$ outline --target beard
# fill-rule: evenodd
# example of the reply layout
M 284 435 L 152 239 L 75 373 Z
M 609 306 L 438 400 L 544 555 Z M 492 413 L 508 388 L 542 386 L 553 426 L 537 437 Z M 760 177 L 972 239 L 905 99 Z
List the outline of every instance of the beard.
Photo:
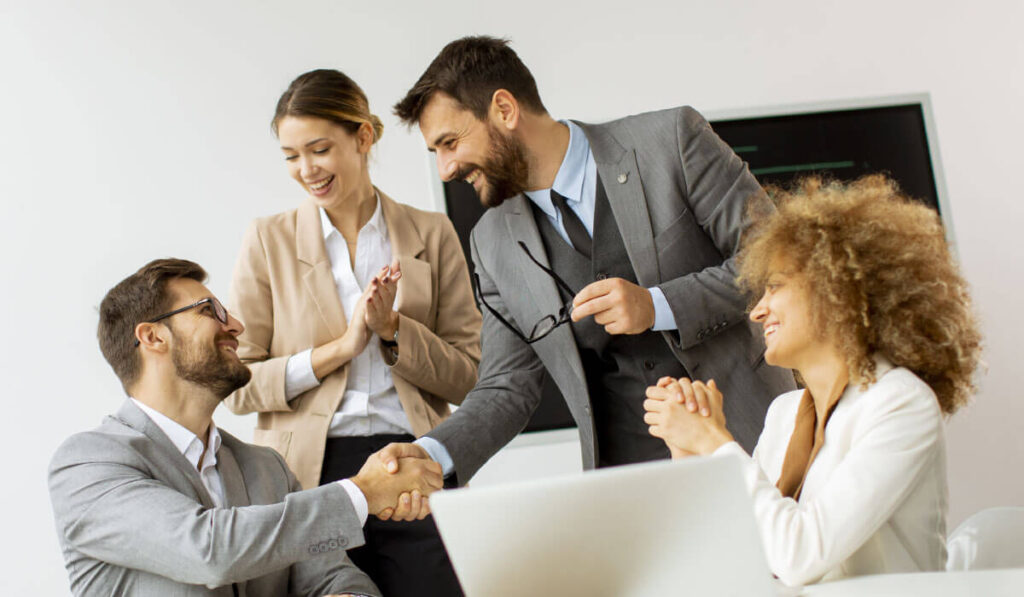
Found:
M 172 350 L 172 359 L 176 373 L 180 378 L 210 390 L 218 399 L 223 399 L 249 382 L 251 378 L 251 371 L 234 356 L 227 355 L 217 346 L 217 342 L 232 337 L 226 334 L 217 334 L 212 345 L 193 343 L 186 345 L 177 342 Z
M 522 142 L 514 136 L 502 134 L 495 126 L 488 124 L 488 134 L 490 145 L 489 153 L 485 161 L 479 168 L 485 179 L 478 196 L 485 207 L 497 207 L 507 199 L 522 193 L 528 186 L 529 168 L 525 148 Z M 459 173 L 459 179 L 463 178 L 476 168 L 470 167 Z

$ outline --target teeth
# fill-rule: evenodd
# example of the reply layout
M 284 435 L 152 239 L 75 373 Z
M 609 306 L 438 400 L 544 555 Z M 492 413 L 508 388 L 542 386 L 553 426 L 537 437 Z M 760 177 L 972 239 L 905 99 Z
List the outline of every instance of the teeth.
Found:
M 480 170 L 474 170 L 472 174 L 464 179 L 466 183 L 473 184 L 476 180 L 480 175 L 481 174 Z
M 309 187 L 313 190 L 320 190 L 328 185 L 333 179 L 333 175 L 319 182 L 315 183 L 309 184 Z
M 765 326 L 764 332 L 764 336 L 766 337 L 771 334 L 775 332 L 778 328 L 778 324 L 773 324 L 766 327 Z

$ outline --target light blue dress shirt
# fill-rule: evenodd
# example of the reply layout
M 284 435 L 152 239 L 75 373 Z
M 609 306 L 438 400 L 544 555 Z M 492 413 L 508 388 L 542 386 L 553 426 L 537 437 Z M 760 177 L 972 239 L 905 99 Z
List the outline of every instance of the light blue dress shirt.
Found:
M 569 145 L 551 188 L 524 192 L 526 196 L 539 207 L 566 242 L 571 243 L 560 214 L 553 204 L 550 195 L 552 189 L 567 199 L 567 203 L 580 219 L 593 238 L 597 176 L 596 163 L 587 138 L 580 127 L 571 121 L 559 121 L 568 126 L 570 134 Z M 660 288 L 652 287 L 647 289 L 651 296 L 655 312 L 655 322 L 651 329 L 655 331 L 676 330 L 677 325 L 666 298 Z M 425 449 L 434 460 L 441 465 L 445 476 L 454 472 L 454 464 L 445 447 L 438 441 L 428 437 L 422 437 L 415 442 Z

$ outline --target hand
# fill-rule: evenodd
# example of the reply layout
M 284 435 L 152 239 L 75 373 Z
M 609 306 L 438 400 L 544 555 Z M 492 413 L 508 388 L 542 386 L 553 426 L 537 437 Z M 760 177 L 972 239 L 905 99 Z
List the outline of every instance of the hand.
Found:
M 376 515 L 381 520 L 395 520 L 404 521 L 421 520 L 430 514 L 429 504 L 429 500 L 426 496 L 422 496 L 418 491 L 414 490 L 410 493 L 402 493 L 399 497 L 397 506 L 386 508 Z
M 384 266 L 368 286 L 365 301 L 365 322 L 368 328 L 382 339 L 391 340 L 398 328 L 399 314 L 393 310 L 394 303 L 397 292 L 397 282 L 401 277 L 400 262 L 396 259 L 390 266 Z
M 420 496 L 426 496 L 443 486 L 443 479 L 440 465 L 431 460 L 414 456 L 397 458 L 393 465 L 396 470 L 391 473 L 378 452 L 370 456 L 356 475 L 351 479 L 366 497 L 369 511 L 374 514 L 379 515 L 389 508 L 401 513 L 404 520 L 424 516 L 422 498 L 416 503 L 414 493 L 418 492 Z M 409 504 L 403 504 L 399 497 L 404 493 L 410 494 Z M 390 444 L 400 446 L 413 444 Z
M 610 334 L 639 334 L 651 328 L 655 321 L 654 303 L 650 293 L 647 289 L 620 278 L 610 278 L 589 284 L 580 291 L 573 300 L 572 321 L 579 321 L 593 314 L 595 322 L 605 327 L 606 332 Z
M 370 339 L 370 330 L 365 322 L 367 301 L 373 290 L 372 285 L 368 285 L 361 296 L 356 302 L 355 307 L 349 321 L 347 328 L 338 341 L 346 357 L 345 362 L 357 356 L 364 350 Z
M 722 407 L 722 395 L 713 380 L 706 384 L 700 381 L 692 382 L 688 379 L 662 378 L 657 385 L 648 387 L 646 393 L 644 421 L 650 426 L 649 433 L 664 440 L 675 458 L 693 454 L 709 454 L 728 441 L 732 441 L 732 437 L 725 427 L 725 419 Z M 699 414 L 697 410 L 707 410 L 707 415 Z

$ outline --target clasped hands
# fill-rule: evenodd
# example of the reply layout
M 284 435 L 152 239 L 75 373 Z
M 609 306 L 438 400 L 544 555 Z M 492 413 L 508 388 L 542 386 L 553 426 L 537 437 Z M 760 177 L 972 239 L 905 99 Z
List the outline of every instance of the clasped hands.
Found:
M 397 292 L 397 284 L 402 275 L 399 262 L 396 258 L 392 263 L 381 268 L 375 276 L 367 285 L 354 308 L 347 328 L 340 340 L 346 345 L 353 356 L 359 354 L 369 342 L 371 333 L 376 334 L 382 339 L 391 340 L 399 326 L 399 315 L 393 308 Z
M 382 520 L 399 520 L 404 521 L 421 520 L 430 514 L 428 496 L 443 486 L 443 478 L 441 466 L 432 460 L 419 445 L 408 443 L 392 443 L 369 457 L 356 475 L 350 479 L 362 492 L 366 498 L 369 512 Z
M 663 440 L 669 448 L 674 459 L 698 454 L 710 454 L 723 444 L 734 440 L 726 428 L 722 395 L 713 379 L 706 383 L 685 378 L 677 379 L 663 376 L 656 385 L 648 387 L 646 393 L 644 422 L 648 424 L 650 434 Z

